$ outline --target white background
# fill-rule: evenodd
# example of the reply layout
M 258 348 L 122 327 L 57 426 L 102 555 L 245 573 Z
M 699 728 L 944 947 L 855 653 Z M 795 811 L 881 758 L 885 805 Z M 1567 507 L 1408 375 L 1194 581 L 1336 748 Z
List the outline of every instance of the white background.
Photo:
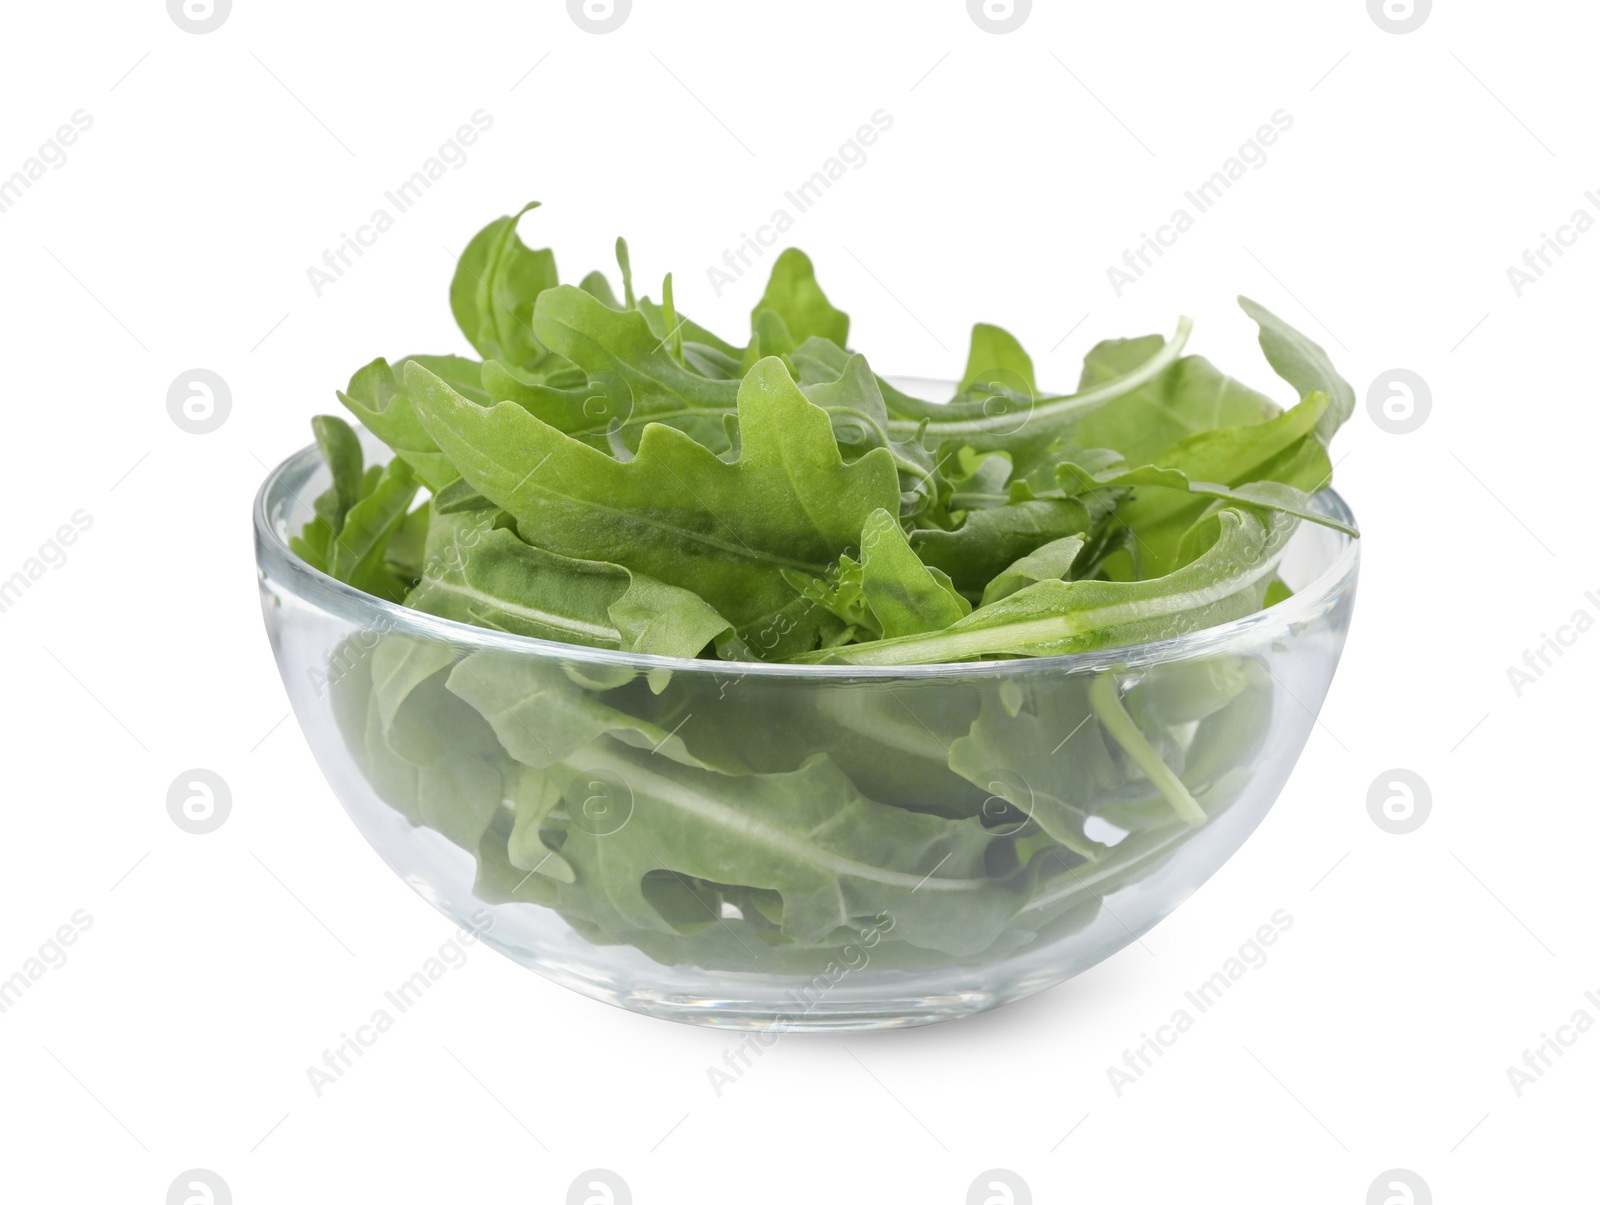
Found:
M 69 954 L 0 1017 L 0 1199 L 160 1203 L 180 1170 L 211 1168 L 248 1202 L 560 1201 L 584 1168 L 614 1168 L 640 1202 L 959 1202 L 984 1168 L 1012 1168 L 1040 1201 L 1360 1202 L 1385 1168 L 1414 1169 L 1445 1202 L 1591 1201 L 1600 1030 L 1591 1030 L 1519 1098 L 1505 1072 L 1600 992 L 1594 923 L 1596 634 L 1588 633 L 1519 698 L 1505 671 L 1600 591 L 1592 508 L 1599 231 L 1588 233 L 1519 298 L 1505 271 L 1600 189 L 1592 72 L 1600 13 L 1581 3 L 1442 2 L 1416 33 L 1383 32 L 1358 0 L 1039 4 L 1015 33 L 985 33 L 957 0 L 639 0 L 618 32 L 585 33 L 557 0 L 441 4 L 238 0 L 215 33 L 181 31 L 158 0 L 6 6 L 0 79 L 0 178 L 17 169 L 80 108 L 94 124 L 0 219 L 0 320 L 6 354 L 0 577 L 8 576 L 80 508 L 94 524 L 0 621 L 7 695 L 0 978 L 19 968 L 78 909 L 93 918 Z M 247 512 L 265 468 L 298 447 L 354 367 L 379 354 L 466 350 L 445 306 L 452 256 L 485 221 L 540 198 L 522 232 L 576 280 L 627 234 L 642 288 L 674 270 L 679 308 L 737 338 L 766 272 L 714 294 L 705 272 L 879 108 L 894 126 L 793 230 L 880 371 L 957 375 L 972 320 L 1002 323 L 1034 351 L 1043 383 L 1068 386 L 1093 342 L 1198 320 L 1192 348 L 1283 399 L 1232 296 L 1245 291 L 1322 341 L 1359 391 L 1397 365 L 1429 382 L 1434 409 L 1414 434 L 1386 434 L 1361 408 L 1336 440 L 1337 480 L 1364 527 L 1362 590 L 1346 657 L 1298 770 L 1256 836 L 1200 892 L 1139 943 L 1057 990 L 974 1020 L 910 1033 L 784 1039 L 719 1099 L 705 1071 L 736 1038 L 608 1010 L 479 949 L 318 1099 L 305 1073 L 450 934 L 450 926 L 383 866 L 340 812 L 293 723 L 259 621 Z M 1294 919 L 1272 954 L 1120 1098 L 1105 1073 L 1279 908 Z M 307 270 L 479 108 L 494 127 L 338 284 L 315 296 Z M 1280 108 L 1293 128 L 1143 279 L 1116 296 L 1105 271 Z M 196 838 L 167 819 L 167 785 L 192 766 L 224 776 L 234 809 L 219 832 Z M 207 436 L 180 431 L 165 409 L 169 383 L 196 366 L 220 373 L 233 392 L 229 420 Z M 1367 817 L 1368 785 L 1395 766 L 1427 780 L 1434 810 L 1418 832 L 1394 837 Z

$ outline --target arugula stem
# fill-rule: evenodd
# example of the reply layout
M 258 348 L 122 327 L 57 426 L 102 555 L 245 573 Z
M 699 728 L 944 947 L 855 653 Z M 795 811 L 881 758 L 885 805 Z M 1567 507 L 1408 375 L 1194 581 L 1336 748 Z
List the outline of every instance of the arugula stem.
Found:
M 1168 802 L 1179 817 L 1195 828 L 1202 825 L 1207 817 L 1187 788 L 1148 742 L 1121 702 L 1115 676 L 1109 672 L 1098 675 L 1090 686 L 1088 695 L 1091 706 L 1104 730 L 1111 735 Z
M 1179 319 L 1175 334 L 1159 351 L 1137 369 L 1081 393 L 1037 400 L 1024 418 L 1024 423 L 1057 418 L 1093 409 L 1139 388 L 1163 373 L 1181 354 L 1192 328 L 1192 320 L 1184 317 Z M 896 434 L 916 434 L 920 429 L 928 437 L 941 438 L 969 436 L 989 432 L 1008 432 L 1017 430 L 1019 420 L 1014 412 L 965 419 L 927 422 L 924 430 L 922 419 L 890 419 L 887 426 Z
M 951 494 L 947 508 L 952 512 L 1008 505 L 1011 499 L 1008 492 L 957 491 Z M 1060 496 L 1058 492 L 1054 494 L 1035 495 L 1035 499 Z

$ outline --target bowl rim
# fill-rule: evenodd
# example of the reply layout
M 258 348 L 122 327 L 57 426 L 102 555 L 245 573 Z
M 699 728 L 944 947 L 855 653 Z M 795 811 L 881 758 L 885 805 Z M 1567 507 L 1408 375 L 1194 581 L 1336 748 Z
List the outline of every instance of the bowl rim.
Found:
M 1328 562 L 1307 586 L 1276 604 L 1228 622 L 1155 641 L 1052 656 L 894 666 L 803 664 L 674 657 L 576 645 L 481 627 L 432 615 L 378 598 L 317 570 L 290 549 L 269 512 L 269 499 L 283 492 L 311 515 L 311 506 L 283 483 L 295 473 L 307 480 L 322 463 L 320 449 L 313 442 L 281 461 L 263 480 L 252 505 L 259 580 L 278 580 L 318 608 L 365 628 L 409 634 L 462 646 L 565 659 L 575 663 L 731 677 L 796 678 L 823 681 L 997 677 L 1038 672 L 1065 673 L 1131 669 L 1256 646 L 1288 636 L 1331 610 L 1358 578 L 1360 540 L 1333 528 L 1321 529 L 1339 542 Z M 1328 487 L 1313 496 L 1312 505 L 1332 518 L 1355 527 L 1354 515 L 1338 492 Z M 362 431 L 364 446 L 377 442 Z

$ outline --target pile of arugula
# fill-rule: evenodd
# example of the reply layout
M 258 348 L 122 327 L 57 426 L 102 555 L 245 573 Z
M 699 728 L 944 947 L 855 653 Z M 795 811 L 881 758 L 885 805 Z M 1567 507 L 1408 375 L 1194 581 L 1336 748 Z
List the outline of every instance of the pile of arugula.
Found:
M 728 343 L 677 312 L 669 274 L 659 303 L 635 294 L 625 242 L 617 240 L 623 298 L 600 272 L 561 286 L 551 251 L 528 249 L 516 232 L 525 210 L 487 225 L 463 252 L 449 295 L 455 319 L 479 355 L 378 359 L 358 370 L 339 399 L 395 456 L 367 467 L 356 432 L 336 416 L 312 422 L 333 480 L 291 546 L 311 566 L 374 595 L 452 620 L 567 644 L 724 661 L 894 666 L 1043 656 L 1137 643 L 1226 622 L 1285 596 L 1275 566 L 1300 520 L 1336 525 L 1310 498 L 1332 478 L 1327 444 L 1355 400 L 1318 345 L 1244 298 L 1269 363 L 1301 399 L 1287 411 L 1182 349 L 1188 333 L 1102 342 L 1087 355 L 1077 393 L 1040 393 L 1029 356 L 1004 329 L 978 324 L 955 400 L 939 405 L 900 393 L 847 346 L 850 319 L 824 297 L 805 254 L 778 256 L 745 347 Z M 1271 677 L 1251 658 L 1216 657 L 1150 670 L 1126 690 L 1114 677 L 982 676 L 909 686 L 872 678 L 830 683 L 620 668 L 463 647 L 389 631 L 369 653 L 335 649 L 334 707 L 347 744 L 379 797 L 476 856 L 480 897 L 550 904 L 591 941 L 632 944 L 662 962 L 810 974 L 870 927 L 880 966 L 992 956 L 1090 923 L 1105 893 L 1146 873 L 1241 791 L 1272 712 Z

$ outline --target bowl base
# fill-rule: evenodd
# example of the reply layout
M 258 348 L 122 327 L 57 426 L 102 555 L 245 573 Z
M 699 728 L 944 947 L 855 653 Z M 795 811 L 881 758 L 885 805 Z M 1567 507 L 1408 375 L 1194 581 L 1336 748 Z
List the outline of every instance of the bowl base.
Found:
M 693 1025 L 727 1030 L 784 1033 L 854 1032 L 912 1028 L 965 1018 L 1020 999 L 1019 995 L 969 991 L 866 1002 L 821 1002 L 803 1012 L 751 1006 L 750 1001 L 637 990 L 609 998 L 607 1002 L 642 1014 Z
M 700 1027 L 759 1033 L 832 1033 L 914 1028 L 970 1017 L 1037 994 L 1071 977 L 1060 970 L 1037 968 L 1010 976 L 976 973 L 964 984 L 935 988 L 940 979 L 949 980 L 949 969 L 893 974 L 867 982 L 835 986 L 819 997 L 807 993 L 813 982 L 799 977 L 776 979 L 765 976 L 728 975 L 728 995 L 695 990 L 702 973 L 658 965 L 650 985 L 640 986 L 638 974 L 627 976 L 631 982 L 595 978 L 593 964 L 554 958 L 548 942 L 542 952 L 484 933 L 484 942 L 549 980 L 595 1000 L 636 1013 Z M 987 978 L 991 984 L 981 987 L 974 981 Z

